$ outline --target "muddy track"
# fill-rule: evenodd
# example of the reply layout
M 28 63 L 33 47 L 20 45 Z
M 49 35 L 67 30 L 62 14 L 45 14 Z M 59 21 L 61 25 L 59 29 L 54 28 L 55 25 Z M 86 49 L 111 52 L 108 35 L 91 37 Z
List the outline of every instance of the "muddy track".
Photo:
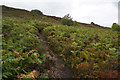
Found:
M 42 33 L 42 31 L 41 31 L 39 36 L 41 43 L 47 54 L 47 57 L 50 57 L 48 58 L 55 61 L 55 66 L 51 66 L 50 68 L 51 69 L 46 72 L 47 74 L 48 72 L 49 77 L 52 78 L 72 78 L 72 72 L 70 68 L 64 65 L 64 61 L 58 56 L 55 54 L 54 54 L 52 50 L 50 50 L 49 46 L 46 40 L 45 39 L 45 38 Z

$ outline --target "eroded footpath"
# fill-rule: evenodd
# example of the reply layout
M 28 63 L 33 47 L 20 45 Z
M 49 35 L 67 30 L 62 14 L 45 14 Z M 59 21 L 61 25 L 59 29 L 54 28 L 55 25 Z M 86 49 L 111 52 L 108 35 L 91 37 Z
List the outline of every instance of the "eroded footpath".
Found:
M 72 72 L 70 68 L 64 65 L 64 61 L 60 58 L 62 57 L 60 57 L 55 54 L 54 54 L 52 50 L 50 50 L 50 47 L 47 41 L 43 35 L 41 30 L 39 37 L 43 47 L 45 50 L 47 54 L 46 58 L 50 60 L 54 61 L 54 65 L 51 65 L 49 70 L 46 71 L 47 74 L 48 72 L 49 78 L 72 78 Z

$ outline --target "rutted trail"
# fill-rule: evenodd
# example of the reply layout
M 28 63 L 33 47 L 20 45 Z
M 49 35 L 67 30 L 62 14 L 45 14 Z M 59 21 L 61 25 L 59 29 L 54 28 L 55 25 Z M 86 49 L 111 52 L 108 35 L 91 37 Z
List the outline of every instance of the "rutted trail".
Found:
M 47 71 L 48 74 L 50 78 L 72 78 L 72 73 L 71 69 L 67 67 L 64 65 L 64 61 L 58 56 L 56 55 L 51 51 L 49 46 L 45 39 L 45 38 L 42 33 L 42 31 L 41 31 L 39 36 L 40 38 L 41 43 L 47 54 L 47 58 L 50 57 L 48 58 L 55 61 L 55 66 L 51 66 L 50 68 L 51 69 Z

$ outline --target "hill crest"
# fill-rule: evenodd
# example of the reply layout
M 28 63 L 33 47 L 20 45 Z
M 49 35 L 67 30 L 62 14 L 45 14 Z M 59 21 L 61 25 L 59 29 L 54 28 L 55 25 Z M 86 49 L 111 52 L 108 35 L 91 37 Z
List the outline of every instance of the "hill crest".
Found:
M 4 5 L 0 5 L 2 6 L 2 12 L 3 16 L 7 16 L 18 17 L 21 15 L 25 14 L 28 15 L 34 15 L 32 14 L 31 13 L 31 12 L 27 10 L 23 9 L 16 8 L 10 7 Z M 99 28 L 110 29 L 112 28 L 101 26 L 97 24 L 92 25 L 90 24 L 78 22 L 78 24 L 82 26 L 95 28 L 95 27 Z M 57 21 L 59 21 L 63 18 L 59 17 L 53 16 L 43 14 L 42 16 L 45 16 L 49 18 L 53 19 Z M 9 14 L 8 15 L 8 13 L 9 13 Z M 17 14 L 16 15 L 16 13 L 17 13 Z M 40 16 L 41 16 L 41 15 L 40 14 Z

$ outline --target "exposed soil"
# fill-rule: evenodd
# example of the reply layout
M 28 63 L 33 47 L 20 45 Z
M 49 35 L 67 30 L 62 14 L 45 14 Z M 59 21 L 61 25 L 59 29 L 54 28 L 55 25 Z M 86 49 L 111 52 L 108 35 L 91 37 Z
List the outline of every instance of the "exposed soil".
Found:
M 49 58 L 51 60 L 55 61 L 55 65 L 54 66 L 50 66 L 50 70 L 46 71 L 47 74 L 48 72 L 49 77 L 52 78 L 72 78 L 72 72 L 70 68 L 64 65 L 64 61 L 61 59 L 62 58 L 53 53 L 53 51 L 51 51 L 49 46 L 46 40 L 45 39 L 45 38 L 42 33 L 41 31 L 40 34 L 41 35 L 39 35 L 41 43 L 47 54 L 47 58 Z

